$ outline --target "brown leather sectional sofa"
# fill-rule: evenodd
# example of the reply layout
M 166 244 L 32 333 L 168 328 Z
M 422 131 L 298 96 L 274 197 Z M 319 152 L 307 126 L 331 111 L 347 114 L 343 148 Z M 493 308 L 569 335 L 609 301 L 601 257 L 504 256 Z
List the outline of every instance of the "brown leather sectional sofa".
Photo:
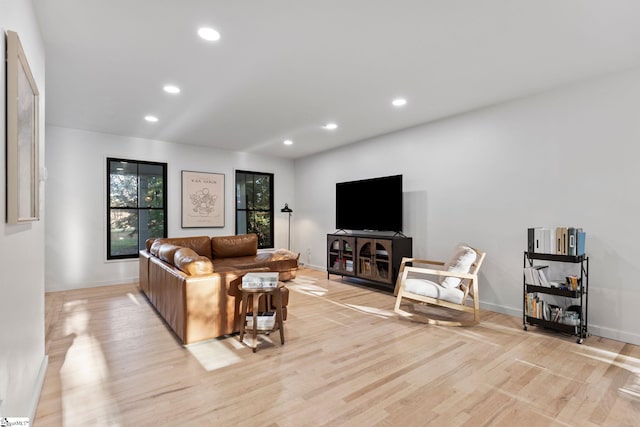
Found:
M 299 255 L 282 249 L 271 252 L 257 253 L 257 236 L 252 234 L 233 236 L 207 236 L 148 239 L 145 250 L 140 251 L 140 273 L 139 286 L 149 300 L 184 345 L 240 331 L 240 293 L 237 289 L 243 275 L 250 271 L 279 271 L 279 280 L 286 281 L 295 278 Z M 283 287 L 283 316 L 286 321 L 289 290 Z M 270 309 L 264 305 L 261 299 L 261 309 Z

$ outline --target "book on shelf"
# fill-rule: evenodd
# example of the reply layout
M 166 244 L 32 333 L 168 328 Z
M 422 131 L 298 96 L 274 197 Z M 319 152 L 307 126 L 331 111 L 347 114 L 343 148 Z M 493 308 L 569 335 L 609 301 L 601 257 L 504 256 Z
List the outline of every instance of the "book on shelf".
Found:
M 528 229 L 528 239 L 527 246 L 529 252 L 540 253 L 555 253 L 555 229 L 538 227 Z
M 574 227 L 560 227 L 552 228 L 536 227 L 527 229 L 527 251 L 531 253 L 554 254 L 559 255 L 580 256 L 585 254 L 586 238 L 586 234 L 582 228 Z
M 576 240 L 577 238 L 576 247 L 576 255 L 578 256 L 585 255 L 586 245 L 586 234 L 583 230 L 579 228 L 577 231 L 577 235 Z
M 563 318 L 563 309 L 540 298 L 537 293 L 528 293 L 526 296 L 526 316 L 553 322 L 561 322 Z
M 577 229 L 573 227 L 569 227 L 568 230 L 568 234 L 567 255 L 572 256 L 576 256 L 577 253 L 576 248 Z
M 561 255 L 567 255 L 567 231 L 568 233 L 567 227 L 557 227 L 556 230 L 556 254 Z
M 353 271 L 353 260 L 346 260 L 345 263 L 345 270 L 350 272 Z
M 278 284 L 279 272 L 249 272 L 244 275 L 242 279 L 242 287 L 248 289 L 273 288 L 277 288 Z
M 524 269 L 525 283 L 528 285 L 550 287 L 552 286 L 550 281 L 545 270 L 549 266 L 545 265 L 543 266 L 537 266 L 527 267 Z

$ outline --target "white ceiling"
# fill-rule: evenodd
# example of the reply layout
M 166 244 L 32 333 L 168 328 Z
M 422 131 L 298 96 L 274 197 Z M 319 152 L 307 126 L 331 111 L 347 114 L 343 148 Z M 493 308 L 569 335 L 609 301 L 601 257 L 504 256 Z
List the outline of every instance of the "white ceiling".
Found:
M 33 0 L 46 46 L 46 122 L 51 125 L 292 158 L 301 157 L 349 143 L 640 64 L 640 0 L 624 0 L 234 0 Z M 200 26 L 211 26 L 222 34 L 216 43 L 203 42 L 195 33 Z M 182 88 L 180 95 L 169 95 L 161 89 L 169 82 Z M 391 107 L 392 98 L 403 95 L 409 102 L 401 109 Z M 325 131 L 321 126 L 332 120 L 340 126 L 336 131 Z M 145 115 L 154 114 L 160 119 L 155 125 L 144 120 Z M 287 137 L 295 142 L 291 147 L 281 144 Z

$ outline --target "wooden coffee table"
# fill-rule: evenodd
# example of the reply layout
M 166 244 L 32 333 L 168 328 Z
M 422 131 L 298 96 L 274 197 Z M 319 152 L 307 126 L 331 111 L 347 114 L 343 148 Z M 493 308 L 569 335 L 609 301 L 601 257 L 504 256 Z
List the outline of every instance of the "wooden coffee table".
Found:
M 253 322 L 252 326 L 253 332 L 253 336 L 252 349 L 254 353 L 257 351 L 257 332 L 266 333 L 274 332 L 277 328 L 280 333 L 281 344 L 285 343 L 284 336 L 282 305 L 282 293 L 281 288 L 285 286 L 282 282 L 278 282 L 278 286 L 274 288 L 243 288 L 241 283 L 238 288 L 242 293 L 241 316 L 240 342 L 243 342 L 246 325 L 246 317 L 248 312 L 252 312 L 253 318 Z M 269 298 L 271 298 L 276 312 L 276 319 L 273 328 L 259 328 L 257 323 L 259 301 L 261 297 L 265 297 L 265 307 L 269 307 Z M 251 294 L 253 302 L 252 307 L 248 307 L 248 299 Z

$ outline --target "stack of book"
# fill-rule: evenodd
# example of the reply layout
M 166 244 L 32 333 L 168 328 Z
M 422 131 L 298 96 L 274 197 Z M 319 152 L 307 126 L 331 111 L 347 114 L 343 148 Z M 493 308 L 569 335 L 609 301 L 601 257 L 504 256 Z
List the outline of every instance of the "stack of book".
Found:
M 534 253 L 553 254 L 559 255 L 578 256 L 585 254 L 586 234 L 582 228 L 572 227 L 562 227 L 550 228 L 539 227 L 528 229 L 528 252 Z
M 257 319 L 257 329 L 273 329 L 275 322 L 275 312 L 258 312 Z M 247 313 L 246 322 L 246 328 L 253 328 L 253 313 Z
M 549 266 L 533 266 L 531 267 L 527 267 L 524 269 L 525 283 L 528 285 L 540 286 L 549 287 L 558 287 L 552 285 L 552 283 L 549 279 L 545 270 Z
M 242 279 L 242 287 L 246 289 L 276 288 L 278 287 L 279 272 L 251 272 L 245 274 Z

